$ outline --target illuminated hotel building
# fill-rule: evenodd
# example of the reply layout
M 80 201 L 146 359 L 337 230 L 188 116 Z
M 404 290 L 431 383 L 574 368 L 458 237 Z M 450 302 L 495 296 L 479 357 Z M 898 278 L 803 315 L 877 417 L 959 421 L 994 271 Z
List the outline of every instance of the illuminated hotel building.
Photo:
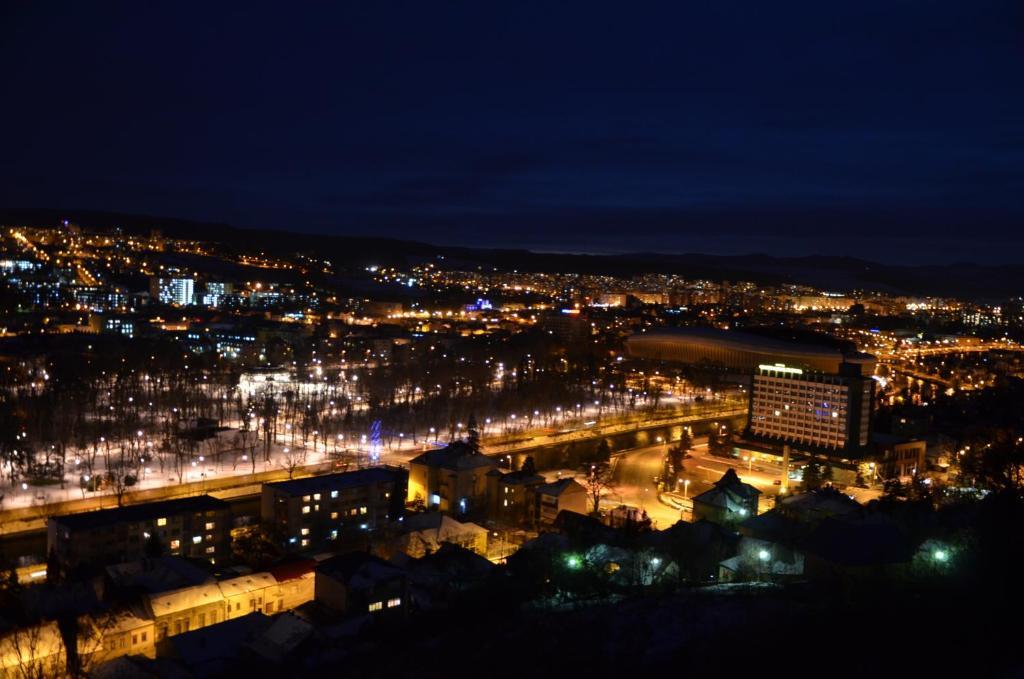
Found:
M 761 442 L 844 459 L 860 458 L 869 446 L 873 402 L 875 357 L 856 351 L 854 344 L 825 337 L 793 337 L 702 327 L 663 328 L 631 336 L 627 341 L 627 351 L 634 358 L 689 364 L 709 370 L 741 376 L 750 389 L 747 437 Z
M 838 374 L 808 372 L 781 364 L 760 365 L 753 378 L 749 404 L 749 434 L 755 438 L 828 453 L 849 453 L 843 457 L 855 457 L 868 446 L 870 439 L 870 426 L 873 403 L 873 379 L 862 375 L 859 365 L 843 364 Z

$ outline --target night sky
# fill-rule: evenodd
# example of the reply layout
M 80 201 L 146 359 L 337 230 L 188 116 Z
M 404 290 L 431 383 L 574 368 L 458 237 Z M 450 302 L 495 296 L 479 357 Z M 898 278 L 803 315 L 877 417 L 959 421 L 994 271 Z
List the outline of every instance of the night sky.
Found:
M 323 233 L 387 235 L 433 242 L 587 252 L 630 251 L 855 255 L 888 262 L 1019 262 L 1024 233 L 1024 4 L 1016 0 L 833 2 L 507 2 L 372 2 L 283 4 L 277 6 L 131 2 L 5 3 L 0 11 L 0 140 L 0 206 L 98 209 Z

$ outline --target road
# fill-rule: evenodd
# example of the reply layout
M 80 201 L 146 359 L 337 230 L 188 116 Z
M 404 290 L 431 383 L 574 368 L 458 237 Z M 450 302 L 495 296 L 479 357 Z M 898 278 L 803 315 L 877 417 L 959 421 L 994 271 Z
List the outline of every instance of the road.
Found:
M 667 506 L 658 501 L 657 486 L 654 479 L 662 473 L 664 457 L 667 451 L 664 444 L 632 450 L 616 457 L 615 466 L 614 487 L 609 492 L 604 505 L 612 508 L 621 503 L 645 509 L 657 529 L 665 529 L 681 519 L 679 510 Z
M 615 458 L 615 487 L 605 504 L 611 506 L 620 503 L 644 508 L 659 528 L 666 528 L 680 518 L 679 511 L 658 501 L 655 478 L 662 473 L 664 457 L 669 447 L 666 443 L 625 452 Z M 746 462 L 741 459 L 727 459 L 711 456 L 707 451 L 707 443 L 696 444 L 691 452 L 692 456 L 685 461 L 684 483 L 678 485 L 678 493 L 690 498 L 707 490 L 730 468 L 735 469 L 741 480 L 752 485 L 762 492 L 762 497 L 777 495 L 780 486 L 774 483 L 782 478 L 781 465 L 768 462 Z

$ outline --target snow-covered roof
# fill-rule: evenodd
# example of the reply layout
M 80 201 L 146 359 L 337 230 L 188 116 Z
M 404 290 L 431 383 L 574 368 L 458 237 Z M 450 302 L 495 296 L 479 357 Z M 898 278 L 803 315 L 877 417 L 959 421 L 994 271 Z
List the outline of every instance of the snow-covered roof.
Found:
M 218 584 L 208 584 L 195 586 L 149 596 L 150 606 L 155 617 L 176 613 L 223 600 L 222 592 Z
M 269 587 L 277 584 L 276 580 L 270 573 L 262 572 L 248 575 L 242 576 L 219 582 L 218 584 L 225 597 L 230 597 L 244 594 Z

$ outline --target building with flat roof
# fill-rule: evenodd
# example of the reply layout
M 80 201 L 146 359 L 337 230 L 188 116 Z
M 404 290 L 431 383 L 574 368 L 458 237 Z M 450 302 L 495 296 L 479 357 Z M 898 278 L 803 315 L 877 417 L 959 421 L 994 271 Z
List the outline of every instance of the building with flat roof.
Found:
M 355 533 L 376 530 L 399 518 L 403 510 L 407 491 L 408 472 L 400 468 L 376 467 L 356 471 L 331 474 L 264 484 L 261 493 L 261 518 L 275 536 L 279 536 L 286 548 L 298 550 L 321 547 Z
M 48 551 L 52 552 L 68 567 L 83 562 L 99 564 L 118 563 L 142 558 L 147 555 L 146 544 L 154 540 L 164 554 L 205 559 L 212 563 L 227 558 L 230 552 L 230 531 L 231 515 L 229 503 L 208 495 L 197 496 L 52 517 L 48 521 Z
M 748 436 L 759 440 L 792 445 L 804 450 L 855 459 L 869 446 L 873 405 L 874 381 L 861 375 L 858 366 L 836 374 L 809 372 L 779 364 L 760 366 L 753 379 L 749 403 Z
M 464 441 L 454 441 L 445 447 L 423 453 L 409 461 L 409 481 L 408 496 L 410 501 L 420 500 L 429 508 L 455 514 L 486 511 L 488 472 L 498 467 L 497 460 L 482 454 Z

